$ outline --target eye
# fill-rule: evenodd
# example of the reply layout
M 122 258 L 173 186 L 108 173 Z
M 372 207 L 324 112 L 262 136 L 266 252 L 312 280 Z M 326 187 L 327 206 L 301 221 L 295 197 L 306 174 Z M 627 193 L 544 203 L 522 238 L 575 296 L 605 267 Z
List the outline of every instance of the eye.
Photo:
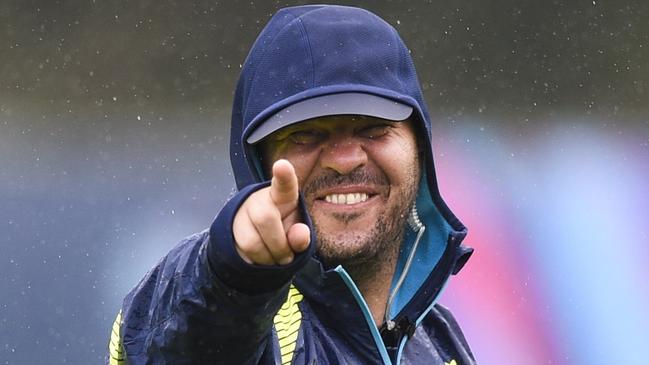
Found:
M 365 138 L 374 139 L 384 136 L 388 133 L 392 126 L 389 124 L 373 124 L 361 128 L 357 133 L 360 136 Z
M 324 137 L 324 133 L 316 130 L 299 130 L 293 132 L 288 135 L 288 140 L 295 144 L 301 145 L 305 145 L 314 144 L 320 142 Z

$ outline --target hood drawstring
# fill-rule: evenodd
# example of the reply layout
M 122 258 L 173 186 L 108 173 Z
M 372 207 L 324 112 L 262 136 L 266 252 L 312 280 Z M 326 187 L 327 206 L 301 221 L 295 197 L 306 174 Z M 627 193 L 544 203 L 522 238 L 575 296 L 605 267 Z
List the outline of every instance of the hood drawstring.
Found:
M 408 217 L 407 221 L 410 226 L 417 234 L 417 235 L 408 257 L 401 274 L 392 291 L 387 302 L 384 318 L 387 330 L 391 331 L 395 328 L 396 324 L 393 320 L 390 319 L 390 309 L 398 291 L 403 283 L 412 263 L 419 243 L 424 233 L 426 227 L 423 224 L 419 218 L 415 203 L 413 206 Z

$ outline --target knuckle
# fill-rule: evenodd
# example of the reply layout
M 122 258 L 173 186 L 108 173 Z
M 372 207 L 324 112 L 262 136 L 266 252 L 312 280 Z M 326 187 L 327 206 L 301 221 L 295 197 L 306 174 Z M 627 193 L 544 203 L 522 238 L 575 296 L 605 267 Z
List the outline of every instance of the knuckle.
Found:
M 263 208 L 258 207 L 248 210 L 248 212 L 251 221 L 257 226 L 265 227 L 272 223 L 273 221 L 281 219 L 279 213 L 276 209 L 265 207 L 267 208 Z
M 243 242 L 237 242 L 239 247 L 241 251 L 248 255 L 252 257 L 258 256 L 263 253 L 264 249 L 264 247 L 262 243 L 258 240 L 247 240 Z
M 265 250 L 263 245 L 261 242 L 257 242 L 257 243 L 250 245 L 249 251 L 248 252 L 251 256 L 255 257 L 259 257 L 264 256 Z
M 253 247 L 255 243 L 254 239 L 253 241 L 250 237 L 240 237 L 236 240 L 236 244 L 240 250 L 246 253 L 248 253 L 252 251 L 252 245 Z
M 266 197 L 268 194 L 267 188 L 264 188 L 253 193 L 247 198 L 243 204 L 248 210 L 256 208 L 256 207 L 263 206 L 265 201 L 268 199 Z
M 286 241 L 287 240 L 276 239 L 273 243 L 268 245 L 273 247 L 272 248 L 272 252 L 273 256 L 282 257 L 287 255 L 290 254 L 290 250 Z

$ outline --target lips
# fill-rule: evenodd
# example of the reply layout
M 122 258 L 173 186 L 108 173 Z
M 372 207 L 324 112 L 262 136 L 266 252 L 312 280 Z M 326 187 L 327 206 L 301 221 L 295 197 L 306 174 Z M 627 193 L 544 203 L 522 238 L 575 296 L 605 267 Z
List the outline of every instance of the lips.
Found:
M 364 206 L 374 200 L 378 195 L 388 196 L 390 190 L 386 176 L 380 173 L 373 173 L 365 169 L 357 169 L 346 175 L 342 175 L 328 170 L 305 185 L 304 194 L 306 198 L 316 203 L 323 203 L 330 207 L 334 206 L 351 208 L 357 206 Z
M 356 192 L 357 193 L 333 194 L 329 194 L 325 196 L 324 200 L 329 203 L 336 204 L 342 204 L 349 205 L 364 202 L 368 200 L 368 194 Z
M 326 188 L 316 194 L 314 198 L 314 203 L 325 204 L 321 209 L 330 209 L 338 206 L 341 209 L 352 209 L 350 208 L 365 206 L 376 199 L 378 196 L 383 194 L 381 189 L 377 189 L 377 187 L 356 184 L 349 186 L 339 186 Z

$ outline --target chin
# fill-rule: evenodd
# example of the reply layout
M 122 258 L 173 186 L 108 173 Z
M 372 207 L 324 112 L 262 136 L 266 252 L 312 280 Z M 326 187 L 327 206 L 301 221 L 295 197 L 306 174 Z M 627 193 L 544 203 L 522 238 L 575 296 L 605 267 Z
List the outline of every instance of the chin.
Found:
M 325 229 L 329 235 L 337 235 L 342 230 L 353 232 L 356 232 L 355 235 L 363 231 L 368 232 L 376 226 L 378 220 L 379 214 L 371 211 L 357 211 L 341 212 L 331 212 L 324 214 L 317 214 L 313 216 L 314 223 L 322 228 L 323 232 Z
M 317 232 L 319 254 L 327 263 L 335 265 L 342 264 L 351 261 L 355 261 L 375 255 L 378 250 L 378 244 L 379 240 L 372 234 L 371 230 L 346 230 L 343 232 L 328 233 Z

